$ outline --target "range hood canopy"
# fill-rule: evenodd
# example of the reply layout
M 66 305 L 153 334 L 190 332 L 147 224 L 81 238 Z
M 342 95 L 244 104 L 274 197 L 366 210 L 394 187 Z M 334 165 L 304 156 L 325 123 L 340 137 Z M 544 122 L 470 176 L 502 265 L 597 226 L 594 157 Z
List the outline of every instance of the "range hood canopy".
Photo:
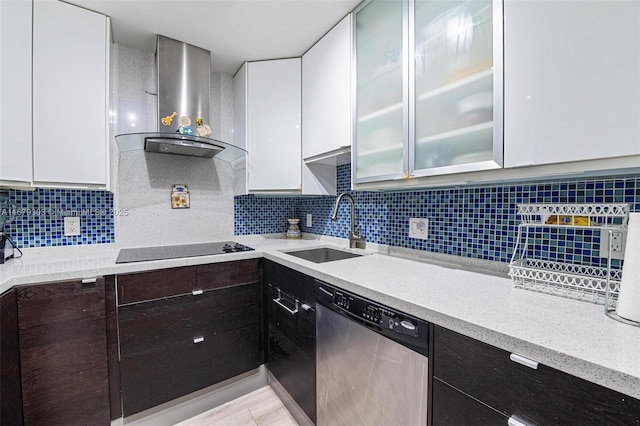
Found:
M 247 154 L 246 151 L 231 144 L 209 138 L 211 131 L 207 123 L 210 119 L 209 108 L 210 77 L 211 73 L 210 64 L 211 56 L 209 51 L 159 35 L 158 34 L 156 55 L 157 77 L 157 97 L 158 101 L 157 116 L 157 132 L 149 133 L 136 133 L 119 135 L 115 138 L 121 152 L 134 150 L 210 158 L 214 157 L 231 162 Z

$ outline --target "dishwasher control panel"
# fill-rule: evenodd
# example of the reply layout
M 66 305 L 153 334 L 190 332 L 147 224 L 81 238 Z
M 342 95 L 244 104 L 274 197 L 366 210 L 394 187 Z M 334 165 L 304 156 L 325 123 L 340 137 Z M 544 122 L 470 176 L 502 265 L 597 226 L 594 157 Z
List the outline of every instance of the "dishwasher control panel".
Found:
M 392 332 L 399 333 L 414 337 L 418 337 L 418 329 L 416 320 L 405 315 L 390 310 L 377 304 L 338 290 L 333 293 L 333 304 L 336 306 L 367 323 L 371 323 Z

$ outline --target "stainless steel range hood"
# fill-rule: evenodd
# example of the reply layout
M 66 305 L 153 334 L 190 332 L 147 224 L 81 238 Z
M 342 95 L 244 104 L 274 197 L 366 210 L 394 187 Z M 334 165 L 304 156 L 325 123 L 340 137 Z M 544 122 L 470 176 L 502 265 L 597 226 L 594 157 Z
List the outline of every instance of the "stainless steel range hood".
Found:
M 156 52 L 158 113 L 157 120 L 157 132 L 119 135 L 115 137 L 121 151 L 139 150 L 143 149 L 148 152 L 164 153 L 209 158 L 216 157 L 229 162 L 246 155 L 246 151 L 224 142 L 209 138 L 211 131 L 208 124 L 210 120 L 209 99 L 211 68 L 210 70 L 211 56 L 209 51 L 178 41 L 158 35 Z

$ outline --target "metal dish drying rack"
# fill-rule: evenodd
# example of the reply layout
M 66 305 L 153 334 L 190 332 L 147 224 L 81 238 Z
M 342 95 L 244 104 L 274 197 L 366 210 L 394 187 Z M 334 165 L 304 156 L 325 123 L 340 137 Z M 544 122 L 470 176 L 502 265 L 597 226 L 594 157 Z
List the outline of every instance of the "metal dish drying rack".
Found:
M 518 226 L 516 243 L 509 268 L 509 273 L 516 287 L 604 305 L 606 315 L 619 321 L 638 326 L 639 324 L 620 317 L 615 313 L 622 273 L 621 269 L 613 269 L 611 265 L 611 244 L 609 244 L 607 266 L 601 267 L 554 261 L 536 258 L 535 252 L 530 243 L 533 234 L 549 233 L 553 229 L 577 229 L 599 231 L 601 238 L 604 231 L 609 233 L 609 242 L 613 241 L 610 234 L 614 230 L 623 230 L 627 227 L 630 209 L 628 204 L 519 204 L 516 212 L 523 218 Z

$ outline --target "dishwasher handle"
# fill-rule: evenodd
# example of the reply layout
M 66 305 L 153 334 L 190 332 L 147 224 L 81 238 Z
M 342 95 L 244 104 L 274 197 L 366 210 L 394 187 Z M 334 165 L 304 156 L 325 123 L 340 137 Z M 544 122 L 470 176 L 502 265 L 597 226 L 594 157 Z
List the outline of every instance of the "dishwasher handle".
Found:
M 271 300 L 284 309 L 292 315 L 294 315 L 298 313 L 299 309 L 299 303 L 297 299 L 294 299 L 295 303 L 295 309 L 292 310 L 281 302 L 282 297 L 281 290 L 277 289 L 278 293 L 278 297 L 274 299 Z

